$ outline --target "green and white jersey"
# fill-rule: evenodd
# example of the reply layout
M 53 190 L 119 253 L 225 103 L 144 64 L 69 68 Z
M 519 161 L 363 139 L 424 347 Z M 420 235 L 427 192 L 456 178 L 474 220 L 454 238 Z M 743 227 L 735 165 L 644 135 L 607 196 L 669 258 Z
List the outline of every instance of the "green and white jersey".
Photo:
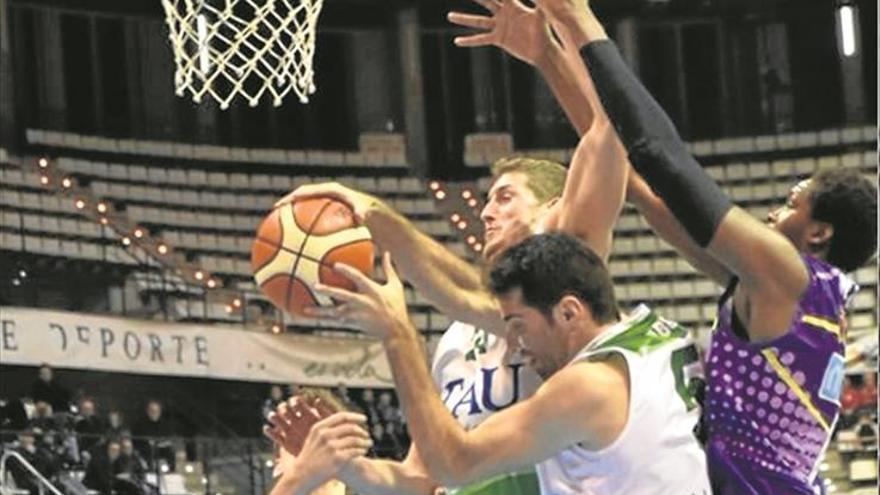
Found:
M 569 365 L 614 353 L 622 356 L 627 362 L 630 385 L 630 396 L 628 417 L 622 433 L 610 446 L 597 451 L 589 450 L 573 445 L 537 466 L 542 494 L 577 495 L 711 495 L 705 455 L 693 433 L 701 412 L 693 395 L 702 375 L 696 348 L 688 331 L 674 322 L 659 317 L 642 304 L 628 318 L 613 326 L 582 349 L 571 361 Z
M 465 429 L 472 429 L 496 412 L 532 395 L 542 383 L 535 372 L 527 367 L 519 357 L 508 352 L 507 342 L 503 338 L 461 322 L 454 322 L 443 335 L 435 351 L 432 366 L 432 376 L 446 406 Z M 455 492 L 462 495 L 538 495 L 538 484 L 534 471 L 500 476 L 459 489 Z

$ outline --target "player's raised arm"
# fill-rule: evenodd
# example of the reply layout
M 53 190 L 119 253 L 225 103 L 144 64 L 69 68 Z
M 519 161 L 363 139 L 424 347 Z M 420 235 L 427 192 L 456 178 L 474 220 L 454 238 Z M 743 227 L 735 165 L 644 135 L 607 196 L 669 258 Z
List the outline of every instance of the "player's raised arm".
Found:
M 569 0 L 541 0 L 538 4 L 582 49 L 601 100 L 629 154 L 630 162 L 668 206 L 693 239 L 740 278 L 751 302 L 751 313 L 743 316 L 757 324 L 749 327 L 750 335 L 758 339 L 772 338 L 787 327 L 796 303 L 808 281 L 808 272 L 794 245 L 783 236 L 758 221 L 741 209 L 736 208 L 688 152 L 668 117 L 628 68 L 588 6 L 581 1 Z
M 542 75 L 581 139 L 571 163 L 561 199 L 549 211 L 543 222 L 543 230 L 560 230 L 580 238 L 605 259 L 610 251 L 613 226 L 617 219 L 623 202 L 628 164 L 612 128 L 608 127 L 598 96 L 576 47 L 567 39 L 559 39 L 558 34 L 554 34 L 541 10 L 527 6 L 518 0 L 499 2 L 492 0 L 474 0 L 490 12 L 488 16 L 451 12 L 448 19 L 455 24 L 479 30 L 475 34 L 456 37 L 455 43 L 462 47 L 497 46 L 516 58 L 536 67 Z
M 319 196 L 331 197 L 350 205 L 357 219 L 369 229 L 374 241 L 380 248 L 393 254 L 403 276 L 430 302 L 442 312 L 470 322 L 488 330 L 501 330 L 496 301 L 484 288 L 478 270 L 456 255 L 440 243 L 422 232 L 411 222 L 378 198 L 335 183 L 302 185 L 281 200 L 279 204 L 300 199 Z M 321 318 L 320 308 L 316 308 L 312 314 Z
M 548 85 L 579 136 L 584 135 L 592 123 L 594 106 L 584 91 L 584 80 L 585 74 L 572 70 L 572 66 L 583 65 L 576 50 L 567 50 L 554 36 L 542 12 L 517 0 L 509 0 L 502 2 L 495 0 L 473 0 L 487 10 L 489 15 L 458 12 L 450 12 L 448 16 L 449 22 L 478 31 L 456 37 L 454 41 L 457 46 L 464 47 L 496 46 L 516 58 L 537 68 Z

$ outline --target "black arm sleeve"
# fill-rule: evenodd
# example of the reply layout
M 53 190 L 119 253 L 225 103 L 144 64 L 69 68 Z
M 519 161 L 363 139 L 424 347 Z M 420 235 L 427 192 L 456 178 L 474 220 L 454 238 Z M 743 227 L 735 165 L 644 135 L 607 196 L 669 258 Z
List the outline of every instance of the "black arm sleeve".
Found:
M 667 115 L 626 65 L 613 42 L 607 40 L 589 43 L 581 50 L 600 99 L 607 114 L 627 150 L 630 161 L 635 169 L 664 201 L 695 242 L 704 247 L 709 244 L 721 220 L 733 205 L 729 199 L 690 154 Z

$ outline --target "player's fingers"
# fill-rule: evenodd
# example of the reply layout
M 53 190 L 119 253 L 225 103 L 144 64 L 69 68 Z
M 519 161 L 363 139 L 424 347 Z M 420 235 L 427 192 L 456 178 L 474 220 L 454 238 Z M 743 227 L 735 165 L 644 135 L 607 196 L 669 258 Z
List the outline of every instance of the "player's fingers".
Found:
M 302 308 L 302 314 L 307 317 L 320 320 L 338 320 L 348 313 L 349 309 L 345 304 L 339 304 L 334 306 L 322 306 L 306 307 Z
M 392 254 L 388 251 L 385 251 L 383 254 L 382 265 L 383 263 L 383 270 L 386 276 L 387 282 L 392 282 L 396 284 L 400 284 L 400 279 L 393 264 Z
M 349 315 L 353 308 L 351 307 L 364 303 L 364 295 L 344 289 L 327 285 L 320 283 L 316 283 L 312 286 L 316 292 L 330 297 L 337 301 L 337 304 L 327 308 L 335 308 L 335 311 L 324 311 L 325 314 L 334 315 L 340 318 Z
M 362 293 L 374 293 L 376 288 L 376 283 L 357 269 L 344 263 L 337 262 L 333 265 L 333 269 L 347 278 L 354 283 L 358 291 Z
M 262 431 L 265 436 L 269 438 L 273 441 L 277 443 L 284 439 L 279 430 L 269 425 L 263 425 Z
M 316 427 L 323 428 L 332 428 L 347 423 L 362 425 L 366 424 L 367 418 L 365 415 L 359 413 L 345 412 L 338 412 L 320 421 L 316 425 Z
M 499 10 L 501 6 L 499 1 L 495 0 L 473 0 L 478 4 L 493 14 Z
M 482 33 L 468 36 L 462 36 L 454 38 L 454 44 L 459 47 L 478 47 L 492 45 L 495 41 L 494 35 L 490 33 Z
M 465 27 L 478 29 L 489 30 L 493 29 L 495 26 L 495 20 L 491 17 L 479 15 L 469 14 L 458 12 L 449 12 L 447 16 L 448 21 L 454 24 Z
M 338 410 L 326 401 L 320 398 L 316 398 L 312 403 L 313 408 L 317 411 L 321 419 L 328 417 Z
M 369 434 L 364 427 L 359 424 L 351 423 L 345 423 L 335 426 L 328 430 L 328 437 L 332 439 L 336 439 L 359 438 L 365 440 L 370 440 L 371 438 Z

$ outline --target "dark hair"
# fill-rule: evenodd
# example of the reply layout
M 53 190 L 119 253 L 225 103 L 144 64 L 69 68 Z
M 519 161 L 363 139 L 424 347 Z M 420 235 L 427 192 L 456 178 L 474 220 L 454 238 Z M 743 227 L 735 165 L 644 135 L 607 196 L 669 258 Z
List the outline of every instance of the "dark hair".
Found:
M 489 279 L 490 290 L 498 296 L 520 287 L 526 304 L 539 310 L 549 317 L 553 307 L 566 295 L 575 295 L 587 304 L 595 321 L 601 325 L 618 319 L 618 310 L 610 274 L 599 256 L 574 237 L 560 233 L 552 233 L 531 236 L 509 249 L 497 259 L 490 270 Z
M 809 198 L 812 210 L 811 216 L 815 220 L 829 223 L 833 228 L 833 234 L 828 248 L 827 261 L 847 272 L 857 269 L 868 261 L 874 254 L 877 248 L 877 189 L 873 182 L 861 174 L 856 168 L 835 168 L 820 171 L 812 177 L 809 189 Z

